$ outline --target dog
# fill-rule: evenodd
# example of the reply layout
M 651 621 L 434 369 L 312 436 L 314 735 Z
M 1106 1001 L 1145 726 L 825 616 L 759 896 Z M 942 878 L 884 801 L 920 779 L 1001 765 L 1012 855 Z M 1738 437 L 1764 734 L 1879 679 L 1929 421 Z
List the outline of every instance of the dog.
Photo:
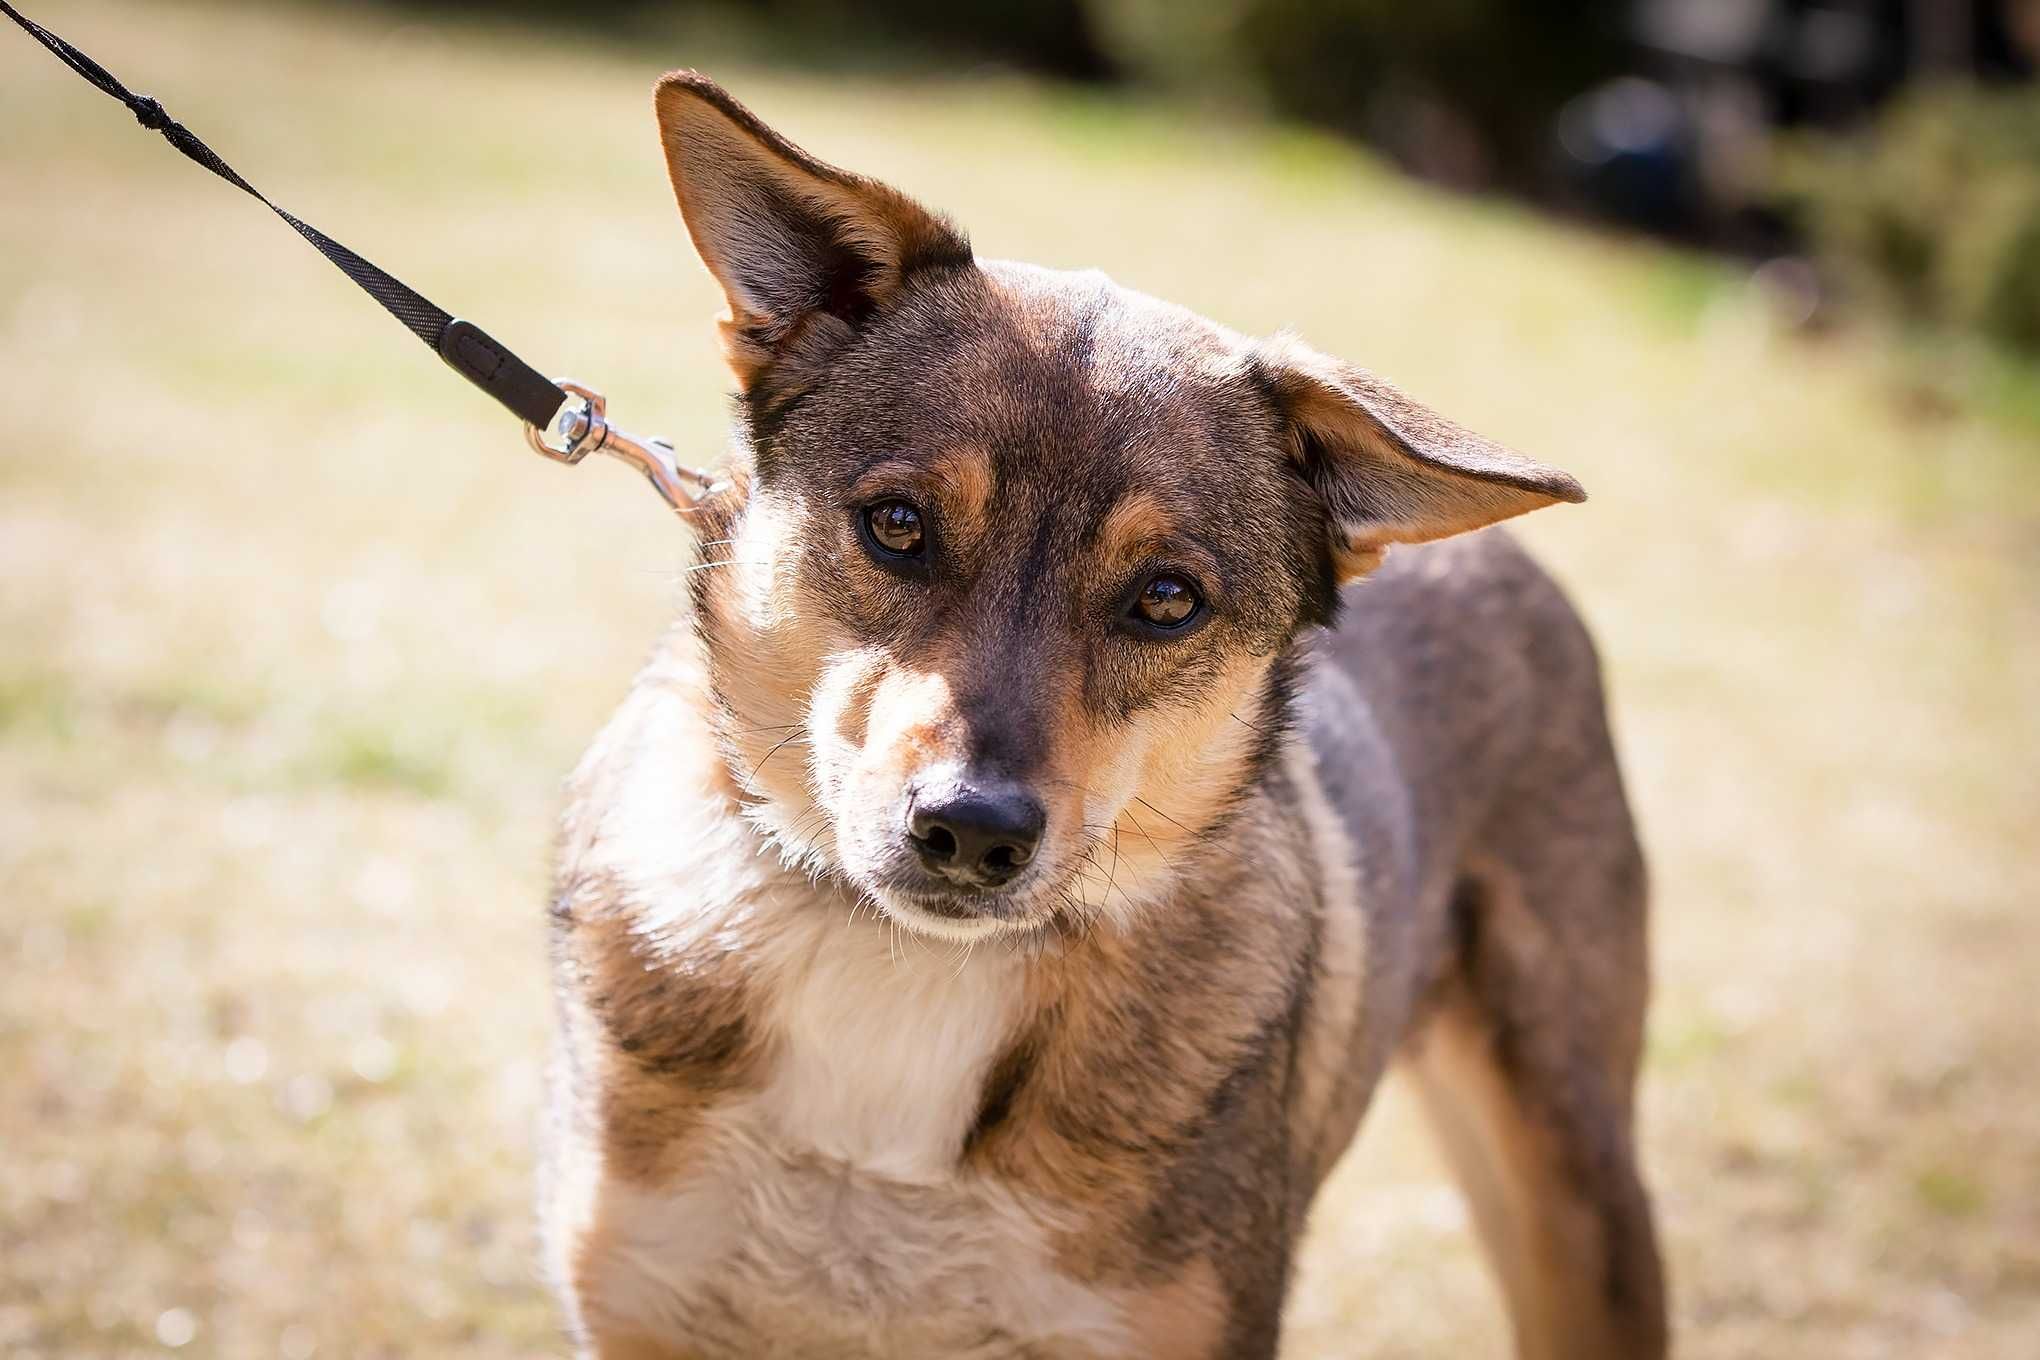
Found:
M 978 260 L 959 229 L 894 189 L 811 158 L 698 73 L 674 73 L 657 86 L 656 119 L 685 228 L 728 302 L 719 333 L 738 388 L 738 435 L 725 486 L 695 509 L 686 608 L 570 780 L 552 918 L 558 1024 L 540 1202 L 544 1259 L 580 1353 L 609 1360 L 837 1357 L 1266 1357 L 1275 1354 L 1292 1258 L 1312 1200 L 1392 1064 L 1412 1075 L 1498 1274 L 1521 1357 L 1642 1360 L 1665 1352 L 1664 1288 L 1631 1119 L 1646 999 L 1646 874 L 1611 744 L 1594 646 L 1564 597 L 1494 522 L 1584 495 L 1575 481 L 1438 417 L 1380 378 L 1285 338 L 1257 341 L 1091 274 Z

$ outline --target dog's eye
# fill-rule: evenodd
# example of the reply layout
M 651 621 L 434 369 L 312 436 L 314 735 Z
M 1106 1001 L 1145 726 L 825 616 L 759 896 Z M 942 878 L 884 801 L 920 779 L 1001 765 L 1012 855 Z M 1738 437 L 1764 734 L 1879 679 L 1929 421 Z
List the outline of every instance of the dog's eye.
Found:
M 1195 586 L 1181 575 L 1164 572 L 1149 578 L 1133 601 L 1130 610 L 1134 617 L 1153 628 L 1172 630 L 1181 628 L 1195 618 L 1202 607 L 1202 600 Z
M 923 555 L 926 545 L 926 533 L 923 516 L 920 510 L 907 501 L 891 498 L 866 507 L 862 513 L 862 520 L 871 541 L 881 552 L 899 558 L 917 558 Z

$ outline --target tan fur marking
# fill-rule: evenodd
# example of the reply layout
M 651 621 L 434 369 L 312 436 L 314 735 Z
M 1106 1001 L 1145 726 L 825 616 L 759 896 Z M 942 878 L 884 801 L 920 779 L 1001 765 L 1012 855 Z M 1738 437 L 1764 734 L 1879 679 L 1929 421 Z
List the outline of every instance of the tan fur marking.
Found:
M 1345 534 L 1337 534 L 1332 550 L 1335 579 L 1342 585 L 1351 584 L 1378 568 L 1386 556 L 1388 546 L 1381 544 L 1363 544 Z
M 677 1350 L 638 1335 L 598 1334 L 592 1338 L 591 1353 L 595 1360 L 694 1360 L 694 1352 Z
M 1099 550 L 1105 561 L 1115 564 L 1133 562 L 1154 551 L 1169 540 L 1174 526 L 1173 520 L 1159 499 L 1147 492 L 1136 490 L 1121 498 L 1110 510 L 1098 529 Z
M 1207 1258 L 1194 1259 L 1181 1273 L 1167 1283 L 1134 1296 L 1125 1306 L 1129 1327 L 1140 1348 L 1138 1354 L 1146 1360 L 1218 1360 L 1222 1353 L 1227 1313 L 1223 1284 L 1217 1270 Z
M 731 310 L 726 309 L 715 320 L 718 348 L 740 391 L 748 391 L 755 386 L 769 364 L 769 352 L 754 344 L 746 333 L 746 324 Z
M 1052 728 L 1056 734 L 1043 791 L 1049 805 L 1050 840 L 1075 845 L 1094 842 L 1088 863 L 1079 866 L 1075 890 L 1080 906 L 1126 924 L 1142 904 L 1162 897 L 1173 883 L 1176 863 L 1192 849 L 1237 785 L 1255 733 L 1233 714 L 1249 701 L 1267 671 L 1267 659 L 1248 656 L 1234 659 L 1214 682 L 1210 694 L 1191 711 L 1172 705 L 1140 715 L 1132 724 L 1100 724 L 1088 710 L 1075 682 L 1065 684 Z
M 1606 1259 L 1600 1217 L 1564 1176 L 1550 1132 L 1527 1118 L 1495 1064 L 1491 1038 L 1464 996 L 1447 1001 L 1432 1019 L 1409 1064 L 1441 1146 L 1457 1172 L 1507 1301 L 1515 1330 L 1519 1360 L 1631 1360 L 1642 1352 L 1620 1331 L 1603 1294 L 1601 1262 Z
M 965 542 L 975 542 L 987 532 L 995 483 L 991 460 L 981 449 L 957 448 L 943 452 L 931 465 L 942 488 L 941 503 L 950 521 Z

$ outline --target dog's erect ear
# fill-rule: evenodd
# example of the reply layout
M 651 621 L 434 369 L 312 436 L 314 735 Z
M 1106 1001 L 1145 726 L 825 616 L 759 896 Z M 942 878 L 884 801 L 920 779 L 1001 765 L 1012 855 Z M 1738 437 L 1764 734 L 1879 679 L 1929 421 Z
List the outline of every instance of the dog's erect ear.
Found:
M 726 354 L 741 386 L 748 391 L 775 362 L 822 362 L 873 312 L 884 308 L 917 269 L 969 265 L 969 243 L 953 226 L 886 185 L 824 165 L 770 130 L 717 84 L 691 71 L 666 75 L 656 88 L 655 107 L 672 184 L 697 252 L 726 294 L 729 310 L 721 325 Z
M 1557 502 L 1583 502 L 1586 493 L 1570 475 L 1521 456 L 1434 413 L 1374 375 L 1285 338 L 1258 345 L 1254 364 L 1288 422 L 1293 455 L 1328 507 L 1332 525 L 1334 566 L 1342 584 L 1376 567 L 1391 544 L 1428 541 L 1477 528 Z

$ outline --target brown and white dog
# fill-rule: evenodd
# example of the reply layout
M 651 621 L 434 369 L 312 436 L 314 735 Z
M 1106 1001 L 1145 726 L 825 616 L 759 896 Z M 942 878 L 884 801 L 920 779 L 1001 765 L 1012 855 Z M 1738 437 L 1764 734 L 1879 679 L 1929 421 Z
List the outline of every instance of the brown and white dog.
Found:
M 1275 1353 L 1290 1262 L 1312 1200 L 1392 1061 L 1411 1072 L 1470 1196 L 1526 1357 L 1655 1357 L 1667 1344 L 1660 1267 L 1633 1149 L 1632 1098 L 1646 998 L 1645 877 L 1609 738 L 1592 644 L 1558 590 L 1498 531 L 1395 552 L 1582 494 L 1575 482 L 1440 418 L 1374 376 L 1289 341 L 1255 341 L 1096 276 L 977 260 L 960 231 L 890 188 L 820 163 L 779 137 L 709 80 L 683 72 L 658 86 L 657 121 L 687 230 L 730 304 L 721 329 L 744 412 L 730 486 L 698 513 L 690 605 L 573 778 L 554 916 L 559 1038 L 543 1208 L 548 1263 L 582 1353 L 602 1357 L 1266 1357 Z

